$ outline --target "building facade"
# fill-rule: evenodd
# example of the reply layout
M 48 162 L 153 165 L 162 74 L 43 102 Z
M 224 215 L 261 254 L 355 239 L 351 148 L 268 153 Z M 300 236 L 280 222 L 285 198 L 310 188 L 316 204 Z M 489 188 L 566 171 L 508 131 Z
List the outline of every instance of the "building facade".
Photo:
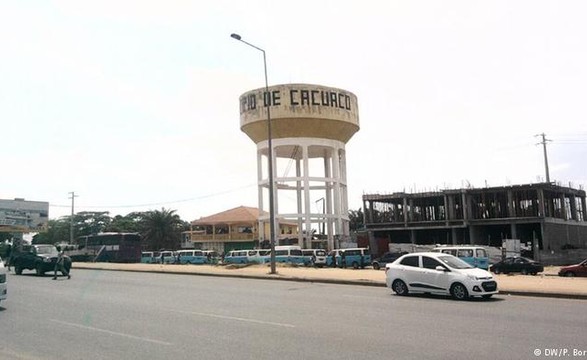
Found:
M 9 232 L 25 232 L 23 233 L 45 231 L 48 223 L 49 206 L 49 202 L 35 201 L 27 201 L 21 198 L 17 198 L 13 200 L 8 200 L 0 199 L 0 231 Z
M 232 250 L 262 248 L 268 248 L 269 244 L 260 235 L 259 226 L 259 218 L 263 216 L 257 208 L 242 206 L 195 220 L 190 223 L 190 230 L 183 233 L 181 248 L 193 248 L 207 250 L 214 250 L 220 253 L 224 253 Z M 294 223 L 279 223 L 278 230 L 276 234 L 281 243 L 287 243 L 291 239 L 297 239 L 298 234 L 297 225 Z
M 365 225 L 372 251 L 377 254 L 388 250 L 389 244 L 407 244 L 422 245 L 445 244 L 471 244 L 500 247 L 504 239 L 519 239 L 530 248 L 535 258 L 552 263 L 571 261 L 587 255 L 587 221 L 586 192 L 582 190 L 559 186 L 551 183 L 541 183 L 513 186 L 472 189 L 444 190 L 438 192 L 378 194 L 363 195 L 363 203 L 365 218 Z

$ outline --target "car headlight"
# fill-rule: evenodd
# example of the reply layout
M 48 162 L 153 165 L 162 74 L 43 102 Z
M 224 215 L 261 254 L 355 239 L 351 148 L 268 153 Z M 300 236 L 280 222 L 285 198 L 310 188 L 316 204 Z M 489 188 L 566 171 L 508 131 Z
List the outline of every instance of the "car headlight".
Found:
M 45 263 L 50 262 L 51 262 L 51 259 L 47 257 L 44 257 L 43 260 L 43 262 L 47 262 Z
M 471 280 L 473 280 L 476 281 L 480 279 L 476 276 L 471 274 L 468 274 L 467 277 Z

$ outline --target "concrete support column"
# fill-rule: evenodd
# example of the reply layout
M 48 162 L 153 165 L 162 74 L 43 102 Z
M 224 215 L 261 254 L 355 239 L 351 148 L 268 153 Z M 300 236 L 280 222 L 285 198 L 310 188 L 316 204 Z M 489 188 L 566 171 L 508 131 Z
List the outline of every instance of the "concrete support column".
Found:
M 463 214 L 463 219 L 465 223 L 466 224 L 470 219 L 470 211 L 469 196 L 464 192 L 462 192 L 461 195 L 463 210 L 462 208 Z
M 337 151 L 335 157 L 332 162 L 333 167 L 333 171 L 332 178 L 336 180 L 334 180 L 334 196 L 333 200 L 334 206 L 334 215 L 336 219 L 335 226 L 335 234 L 338 239 L 340 239 L 343 232 L 343 223 L 341 218 L 341 214 L 340 210 L 341 204 L 340 193 L 341 195 L 340 176 L 341 176 L 339 158 Z M 340 248 L 340 243 L 334 245 L 338 248 Z
M 507 193 L 507 215 L 509 218 L 513 218 L 516 217 L 515 206 L 514 198 L 512 190 L 508 190 Z
M 582 215 L 580 220 L 583 221 L 587 221 L 587 208 L 586 199 L 585 195 L 580 197 L 581 201 Z
M 451 241 L 453 245 L 457 245 L 458 243 L 458 238 L 457 240 L 458 235 L 457 230 L 456 228 L 451 228 Z
M 561 205 L 561 217 L 563 220 L 567 220 L 567 214 L 566 203 L 564 194 L 561 193 L 559 196 L 560 201 Z
M 333 214 L 333 193 L 334 189 L 332 181 L 326 181 L 325 185 L 326 187 L 326 193 L 325 197 L 326 205 L 326 214 Z M 334 222 L 332 218 L 327 218 L 327 231 L 328 235 L 327 240 L 329 248 L 333 250 L 334 242 Z M 333 178 L 332 167 L 333 155 L 331 150 L 328 155 L 328 160 L 325 159 L 325 178 Z
M 445 223 L 448 227 L 448 223 L 450 219 L 449 212 L 448 196 L 445 194 L 443 197 L 443 201 L 444 207 Z
M 577 208 L 577 200 L 575 195 L 570 195 L 570 210 L 571 212 L 570 217 L 572 220 L 576 220 L 578 219 Z
M 517 225 L 514 223 L 510 224 L 511 232 L 512 239 L 518 239 L 517 230 Z
M 541 189 L 536 190 L 538 191 L 537 196 L 538 194 L 538 203 L 539 201 L 538 208 L 538 217 L 545 217 L 546 215 L 546 209 L 545 200 L 544 191 L 545 190 Z
M 263 190 L 265 186 L 263 181 L 262 158 L 262 152 L 258 150 L 257 155 L 257 164 L 258 186 L 258 207 L 261 215 L 265 211 L 263 202 L 264 196 L 264 192 Z M 259 216 L 258 224 L 259 234 L 259 241 L 269 240 L 269 236 L 266 232 L 265 221 L 263 216 Z
M 295 159 L 296 171 L 296 179 L 297 177 L 296 186 L 296 190 L 297 210 L 299 214 L 303 213 L 302 199 L 304 198 L 302 196 L 303 184 L 301 180 L 302 178 L 302 163 L 300 158 Z M 304 240 L 303 231 L 301 231 L 303 228 L 303 219 L 299 216 L 297 220 L 298 232 L 298 244 L 302 244 Z
M 309 214 L 311 213 L 310 202 L 310 195 L 309 172 L 309 165 L 308 146 L 302 146 L 303 170 L 303 177 L 304 199 L 304 212 L 306 215 L 304 219 L 304 229 L 307 237 L 311 236 L 311 220 Z
M 406 226 L 407 227 L 409 219 L 408 216 L 407 198 L 404 197 L 403 200 L 403 216 L 404 226 Z

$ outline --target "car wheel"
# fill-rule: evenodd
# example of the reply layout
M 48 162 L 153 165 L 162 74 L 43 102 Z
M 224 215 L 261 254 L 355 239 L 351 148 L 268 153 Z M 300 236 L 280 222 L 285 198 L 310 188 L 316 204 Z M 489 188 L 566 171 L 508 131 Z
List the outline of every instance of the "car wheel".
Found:
M 536 276 L 537 274 L 537 272 L 532 272 L 531 275 Z
M 44 272 L 42 268 L 42 264 L 38 263 L 36 266 L 36 275 L 39 276 L 43 276 L 44 274 Z
M 482 295 L 483 300 L 484 299 L 488 299 L 492 297 L 494 295 L 492 294 L 485 294 L 487 295 Z
M 527 275 L 528 273 L 527 269 L 522 269 L 521 272 L 522 275 Z
M 353 270 L 354 269 L 358 269 L 359 267 L 359 265 L 356 261 L 352 263 Z
M 379 270 L 380 268 L 380 267 L 379 263 L 376 262 L 372 264 L 372 265 L 375 270 Z
M 567 272 L 563 275 L 566 277 L 575 277 L 575 273 L 574 273 L 570 271 Z
M 493 272 L 496 274 L 500 274 L 500 272 L 499 268 L 494 268 Z
M 15 265 L 15 274 L 17 275 L 21 275 L 23 270 L 19 265 Z
M 456 284 L 453 284 L 450 290 L 451 295 L 454 299 L 459 300 L 467 300 L 469 296 L 466 288 L 463 284 L 459 283 L 454 283 Z
M 395 280 L 392 285 L 392 290 L 398 295 L 403 296 L 407 295 L 409 291 L 408 290 L 407 285 L 401 280 Z

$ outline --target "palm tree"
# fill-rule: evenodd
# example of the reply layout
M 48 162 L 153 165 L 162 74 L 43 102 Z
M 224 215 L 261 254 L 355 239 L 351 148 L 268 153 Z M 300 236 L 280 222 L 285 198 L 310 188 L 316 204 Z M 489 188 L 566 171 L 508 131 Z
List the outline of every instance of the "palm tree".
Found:
M 168 210 L 163 207 L 161 211 L 157 210 L 149 211 L 144 214 L 143 223 L 143 227 L 144 231 L 143 236 L 144 241 L 147 247 L 151 249 L 175 249 L 179 247 L 181 237 L 181 233 L 184 229 L 184 224 L 179 215 L 175 214 L 175 210 Z

